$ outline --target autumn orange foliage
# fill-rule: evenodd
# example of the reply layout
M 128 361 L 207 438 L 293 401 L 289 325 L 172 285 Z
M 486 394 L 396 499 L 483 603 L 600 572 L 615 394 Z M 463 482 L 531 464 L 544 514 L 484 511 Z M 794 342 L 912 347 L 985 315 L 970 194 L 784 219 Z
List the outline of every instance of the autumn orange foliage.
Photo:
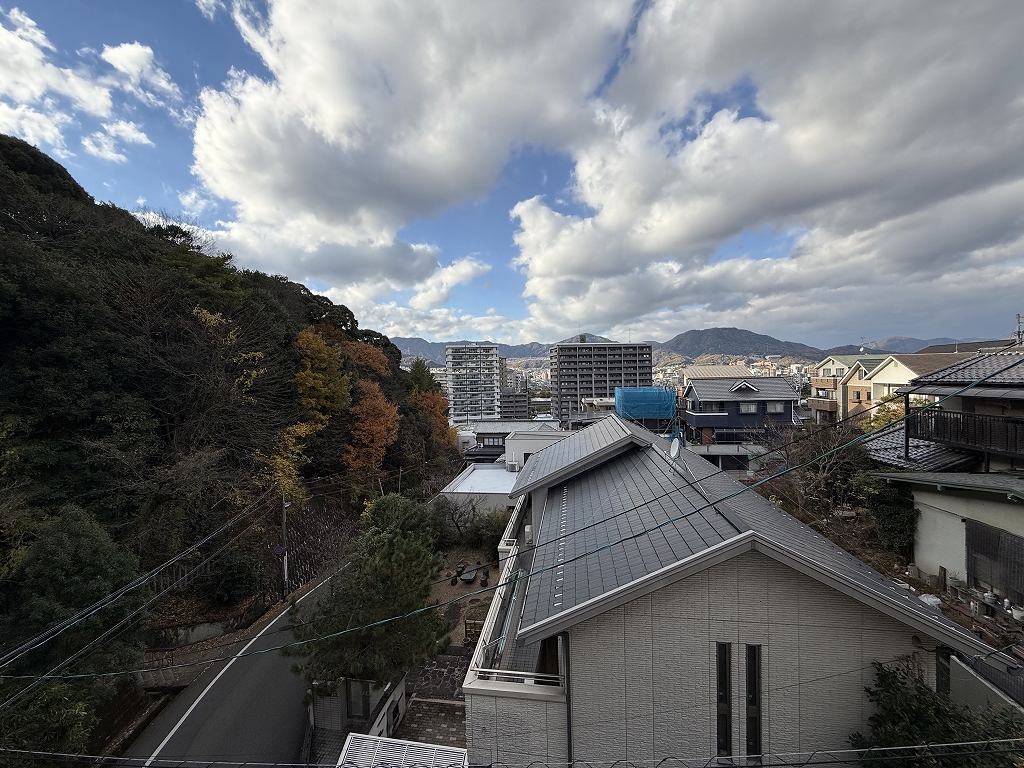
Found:
M 396 406 L 386 400 L 378 384 L 364 379 L 359 381 L 360 399 L 348 411 L 356 417 L 356 422 L 353 428 L 350 444 L 343 449 L 342 461 L 350 469 L 379 469 L 382 464 L 387 448 L 395 442 L 398 436 L 398 425 L 401 417 Z
M 353 361 L 357 366 L 365 368 L 383 377 L 391 377 L 391 372 L 387 358 L 383 351 L 371 345 L 362 342 L 348 341 L 343 341 L 339 345 L 343 353 Z
M 455 433 L 449 426 L 447 417 L 445 413 L 449 405 L 447 399 L 439 393 L 427 391 L 414 390 L 409 396 L 409 401 L 417 408 L 430 417 L 434 427 L 434 435 L 439 442 L 452 447 L 455 443 Z

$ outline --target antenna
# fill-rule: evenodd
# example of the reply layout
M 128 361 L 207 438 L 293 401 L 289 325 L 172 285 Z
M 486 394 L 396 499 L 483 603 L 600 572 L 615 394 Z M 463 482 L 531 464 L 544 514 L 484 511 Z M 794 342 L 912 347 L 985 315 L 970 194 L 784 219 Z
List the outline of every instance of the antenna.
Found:
M 1019 313 L 1017 313 L 1016 318 L 1017 327 L 1016 334 L 1017 344 L 1020 345 L 1024 342 L 1024 327 L 1022 327 L 1022 315 Z

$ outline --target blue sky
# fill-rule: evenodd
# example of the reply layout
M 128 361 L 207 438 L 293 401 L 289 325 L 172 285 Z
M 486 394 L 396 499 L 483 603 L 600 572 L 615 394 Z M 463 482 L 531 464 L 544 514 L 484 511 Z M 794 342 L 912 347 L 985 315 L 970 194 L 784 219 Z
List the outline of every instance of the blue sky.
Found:
M 543 3 L 450 5 L 439 0 L 383 6 L 338 0 L 310 4 L 296 0 L 171 0 L 159 3 L 66 0 L 0 6 L 0 126 L 57 156 L 93 196 L 133 210 L 141 205 L 194 218 L 245 266 L 286 274 L 352 307 L 364 324 L 393 335 L 550 341 L 581 329 L 604 335 L 665 339 L 694 327 L 734 326 L 823 346 L 890 336 L 1004 336 L 1021 307 L 1012 286 L 1024 281 L 1024 85 L 1024 67 L 1017 52 L 1024 12 L 1012 2 L 945 15 L 869 1 L 860 8 L 766 9 L 736 0 L 691 4 L 685 14 L 665 0 L 597 0 L 589 9 Z

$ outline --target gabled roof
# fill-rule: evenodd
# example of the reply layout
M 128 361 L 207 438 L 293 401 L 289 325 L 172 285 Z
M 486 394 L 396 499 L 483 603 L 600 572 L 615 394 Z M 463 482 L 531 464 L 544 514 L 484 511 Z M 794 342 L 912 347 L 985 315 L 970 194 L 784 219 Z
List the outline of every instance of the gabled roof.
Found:
M 548 488 L 516 638 L 517 645 L 536 641 L 747 551 L 758 551 L 955 648 L 971 654 L 991 651 L 982 641 L 910 595 L 892 581 L 689 450 L 681 450 L 675 461 L 668 455 L 668 442 L 647 432 L 647 438 L 628 445 L 627 449 L 588 466 L 577 458 L 578 471 L 561 474 Z
M 864 370 L 866 374 L 869 374 L 883 362 L 887 358 L 883 357 L 877 357 L 875 358 L 859 358 L 847 371 L 842 379 L 842 383 L 846 383 L 850 381 L 854 373 L 860 368 Z
M 550 486 L 561 478 L 570 477 L 586 468 L 620 453 L 632 445 L 650 445 L 646 437 L 654 438 L 653 434 L 644 430 L 614 414 L 609 414 L 598 421 L 533 454 L 523 467 L 510 494 L 510 498 L 516 498 L 541 487 Z
M 732 378 L 750 376 L 750 371 L 746 366 L 738 365 L 695 365 L 682 368 L 680 374 L 687 379 Z
M 1024 477 L 998 473 L 915 472 L 903 473 L 878 473 L 878 476 L 889 480 L 918 485 L 934 486 L 939 490 L 952 489 L 978 491 L 995 494 L 1019 502 L 1024 502 Z
M 949 387 L 962 387 L 984 378 L 980 386 L 985 388 L 1010 387 L 1024 387 L 1024 350 L 991 354 L 972 354 L 960 361 L 924 372 L 909 383 L 914 386 L 931 385 Z M 1011 365 L 1009 369 L 997 374 L 995 372 Z
M 515 420 L 483 420 L 471 423 L 473 431 L 478 434 L 506 434 L 517 431 L 557 430 L 557 423 L 553 421 Z
M 926 354 L 916 353 L 914 354 L 900 354 L 890 355 L 868 375 L 869 380 L 887 367 L 894 361 L 910 370 L 915 376 L 921 376 L 963 361 L 976 357 L 975 353 L 932 353 Z
M 799 400 L 799 394 L 784 377 L 751 377 L 743 379 L 713 379 L 693 380 L 689 382 L 686 392 L 692 391 L 700 401 L 707 402 L 749 400 Z M 742 383 L 749 386 L 741 387 Z
M 830 361 L 834 361 L 848 367 L 853 365 L 859 360 L 864 358 L 864 356 L 858 355 L 841 355 L 837 354 L 828 356 L 814 365 L 813 368 L 818 369 Z

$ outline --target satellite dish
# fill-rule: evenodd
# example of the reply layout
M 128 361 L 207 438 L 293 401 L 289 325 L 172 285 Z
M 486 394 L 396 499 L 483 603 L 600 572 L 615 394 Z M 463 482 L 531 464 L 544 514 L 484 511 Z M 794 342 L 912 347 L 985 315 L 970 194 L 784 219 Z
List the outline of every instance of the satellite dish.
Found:
M 678 458 L 680 450 L 680 442 L 678 438 L 673 438 L 670 444 L 670 457 L 674 459 Z

